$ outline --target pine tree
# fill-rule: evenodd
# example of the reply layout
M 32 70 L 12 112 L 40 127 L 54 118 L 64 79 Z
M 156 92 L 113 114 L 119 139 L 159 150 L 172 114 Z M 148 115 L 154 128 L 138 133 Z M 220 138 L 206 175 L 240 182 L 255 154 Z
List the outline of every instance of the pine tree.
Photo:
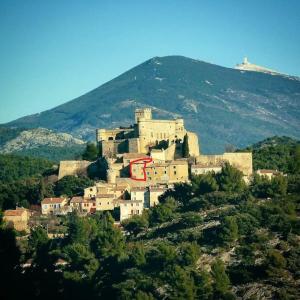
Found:
M 189 156 L 189 148 L 188 141 L 188 137 L 187 133 L 184 137 L 182 147 L 182 155 L 184 158 L 188 158 Z

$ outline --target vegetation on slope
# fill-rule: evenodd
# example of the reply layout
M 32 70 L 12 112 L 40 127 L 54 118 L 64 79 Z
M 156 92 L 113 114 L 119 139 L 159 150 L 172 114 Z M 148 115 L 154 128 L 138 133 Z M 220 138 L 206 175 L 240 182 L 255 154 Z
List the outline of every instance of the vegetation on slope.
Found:
M 61 220 L 67 228 L 67 235 L 63 238 L 49 239 L 45 229 L 39 227 L 32 229 L 28 240 L 16 243 L 13 230 L 5 229 L 0 218 L 0 257 L 3 275 L 0 283 L 2 293 L 15 300 L 21 297 L 36 298 L 92 299 L 229 299 L 254 294 L 259 298 L 274 299 L 299 299 L 300 237 L 300 194 L 299 165 L 291 170 L 286 161 L 287 176 L 278 176 L 271 180 L 255 176 L 251 184 L 247 186 L 243 183 L 241 172 L 228 165 L 224 166 L 220 174 L 211 173 L 192 178 L 191 184 L 177 184 L 174 189 L 166 192 L 160 199 L 160 204 L 122 223 L 127 235 L 123 233 L 120 228 L 113 225 L 113 219 L 109 213 L 100 213 L 83 218 L 73 214 Z M 64 177 L 60 183 L 60 193 L 73 194 L 81 179 Z M 30 258 L 33 263 L 27 269 L 20 266 Z
M 253 154 L 253 166 L 254 170 L 261 169 L 270 169 L 277 170 L 281 171 L 285 173 L 296 173 L 296 170 L 299 170 L 300 160 L 300 141 L 287 137 L 283 136 L 283 137 L 274 136 L 266 139 L 242 150 L 237 151 L 251 151 Z

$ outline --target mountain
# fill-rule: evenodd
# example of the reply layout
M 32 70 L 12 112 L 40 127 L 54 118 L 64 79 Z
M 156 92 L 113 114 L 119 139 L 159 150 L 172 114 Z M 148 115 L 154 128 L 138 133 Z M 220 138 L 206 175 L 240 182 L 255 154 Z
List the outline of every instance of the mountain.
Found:
M 133 112 L 136 107 L 151 106 L 154 112 L 154 117 L 165 118 L 183 117 L 187 128 L 197 132 L 200 138 L 201 151 L 206 153 L 223 152 L 225 144 L 231 144 L 241 148 L 270 136 L 279 135 L 284 135 L 296 138 L 300 138 L 300 79 L 296 77 L 232 69 L 180 56 L 154 57 L 95 89 L 71 101 L 47 111 L 21 118 L 6 124 L 10 126 L 30 128 L 43 127 L 69 133 L 83 139 L 95 139 L 95 129 L 100 127 L 105 128 L 129 125 L 134 121 Z
M 56 161 L 64 159 L 72 159 L 81 154 L 85 146 L 85 142 L 66 133 L 59 133 L 48 129 L 42 128 L 30 129 L 28 130 L 20 128 L 10 128 L 0 127 L 0 153 L 5 154 L 11 153 L 38 157 L 42 157 Z

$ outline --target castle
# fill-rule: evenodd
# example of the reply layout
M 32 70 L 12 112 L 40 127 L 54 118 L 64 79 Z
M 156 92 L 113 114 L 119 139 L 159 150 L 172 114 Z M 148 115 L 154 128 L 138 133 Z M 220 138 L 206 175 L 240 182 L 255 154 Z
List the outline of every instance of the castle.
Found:
M 102 152 L 102 156 L 112 157 L 117 154 L 128 153 L 142 153 L 147 154 L 158 146 L 163 143 L 169 148 L 173 145 L 180 145 L 183 141 L 185 135 L 188 135 L 188 140 L 189 156 L 199 156 L 199 148 L 197 134 L 187 131 L 184 126 L 184 120 L 180 118 L 173 120 L 158 120 L 152 119 L 152 112 L 151 108 L 135 109 L 135 124 L 127 128 L 119 128 L 110 130 L 104 129 L 98 129 L 96 134 L 98 143 Z M 180 147 L 176 147 L 180 152 Z
M 61 161 L 59 171 L 59 179 L 67 175 L 83 175 L 91 165 L 96 164 L 101 173 L 106 175 L 104 180 L 96 182 L 95 186 L 86 188 L 82 198 L 71 200 L 70 205 L 81 209 L 81 211 L 90 212 L 97 210 L 112 210 L 116 207 L 120 207 L 120 220 L 126 219 L 135 214 L 141 214 L 143 210 L 157 204 L 158 198 L 165 190 L 173 187 L 175 183 L 184 182 L 189 182 L 192 175 L 198 175 L 213 171 L 220 172 L 223 164 L 227 162 L 237 168 L 243 173 L 246 182 L 252 174 L 252 153 L 225 153 L 221 155 L 200 155 L 198 138 L 196 134 L 185 129 L 183 119 L 178 118 L 173 120 L 157 120 L 152 118 L 152 108 L 137 108 L 135 112 L 135 122 L 131 127 L 112 129 L 97 129 L 96 138 L 101 156 L 95 163 L 83 161 Z

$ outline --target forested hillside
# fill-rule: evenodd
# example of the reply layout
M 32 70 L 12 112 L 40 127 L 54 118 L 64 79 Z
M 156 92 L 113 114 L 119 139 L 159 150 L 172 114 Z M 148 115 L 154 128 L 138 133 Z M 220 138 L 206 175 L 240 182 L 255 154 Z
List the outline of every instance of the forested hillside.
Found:
M 242 179 L 242 173 L 228 164 L 223 165 L 221 173 L 210 173 L 192 178 L 191 184 L 181 183 L 161 196 L 160 204 L 144 211 L 143 215 L 134 217 L 121 223 L 122 227 L 116 226 L 110 212 L 99 213 L 83 218 L 73 214 L 60 220 L 67 232 L 64 238 L 49 239 L 45 228 L 39 227 L 32 230 L 28 239 L 16 241 L 14 232 L 0 225 L 0 259 L 2 276 L 1 287 L 2 295 L 15 299 L 22 297 L 33 298 L 94 299 L 237 299 L 253 299 L 253 295 L 259 299 L 299 299 L 300 239 L 300 177 L 299 156 L 293 156 L 294 166 L 291 170 L 288 161 L 285 167 L 288 176 L 279 176 L 269 179 L 255 175 L 250 185 L 246 185 Z M 86 184 L 93 184 L 82 178 L 66 177 L 56 183 L 52 191 L 58 195 L 70 195 L 79 193 Z M 23 263 L 31 261 L 27 268 L 22 267 Z M 268 141 L 262 144 L 269 144 L 274 142 Z

